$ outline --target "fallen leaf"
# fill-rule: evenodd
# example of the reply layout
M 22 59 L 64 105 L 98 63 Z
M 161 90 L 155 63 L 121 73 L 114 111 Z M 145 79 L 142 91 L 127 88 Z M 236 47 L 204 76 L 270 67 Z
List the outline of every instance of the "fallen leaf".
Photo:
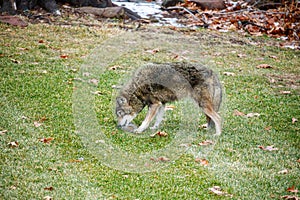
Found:
M 96 92 L 91 92 L 92 94 L 97 95 L 99 96 L 103 94 L 101 91 L 94 91 Z
M 238 57 L 241 58 L 247 57 L 247 55 L 245 54 L 237 54 Z
M 44 190 L 48 190 L 51 191 L 55 189 L 51 186 L 49 187 L 45 187 Z
M 244 113 L 237 110 L 233 110 L 235 111 L 233 112 L 234 116 L 245 116 L 245 114 Z
M 197 145 L 202 146 L 206 146 L 214 144 L 214 142 L 210 140 L 206 140 L 201 142 Z
M 167 137 L 168 135 L 169 134 L 163 131 L 158 131 L 156 132 L 155 133 L 150 135 L 150 137 L 155 137 L 157 135 L 161 137 Z
M 47 200 L 52 200 L 52 197 L 50 196 L 46 196 L 42 199 Z
M 209 164 L 208 160 L 199 158 L 197 158 L 196 157 L 195 162 L 199 163 L 204 166 L 208 166 Z
M 147 54 L 148 53 L 154 54 L 159 52 L 160 50 L 157 48 L 150 50 L 146 50 Z
M 299 200 L 299 197 L 298 196 L 294 196 L 286 195 L 281 197 L 282 199 L 295 200 Z
M 164 156 L 160 156 L 162 157 L 154 158 L 150 158 L 150 160 L 157 162 L 161 161 L 162 162 L 166 162 L 170 161 L 170 159 Z
M 164 156 L 160 157 L 159 156 L 158 160 L 164 162 L 170 161 L 170 159 Z
M 266 131 L 270 131 L 272 128 L 272 126 L 267 126 L 269 127 L 265 127 L 265 129 Z
M 193 145 L 188 143 L 182 143 L 184 144 L 180 144 L 179 147 L 183 147 L 187 148 Z
M 13 185 L 9 187 L 11 188 L 9 189 L 14 190 L 18 188 L 14 185 Z
M 8 143 L 8 146 L 11 148 L 15 148 L 19 146 L 19 143 L 17 141 L 13 141 L 13 142 Z
M 288 172 L 288 170 L 286 169 L 279 171 L 278 174 L 287 174 Z
M 274 148 L 274 146 L 273 145 L 269 146 L 265 146 L 267 147 L 261 146 L 257 147 L 265 151 L 275 151 L 280 150 L 278 148 Z
M 3 131 L 0 131 L 0 135 L 4 135 L 9 131 L 5 130 L 1 130 Z
M 293 124 L 299 120 L 295 118 L 292 118 L 292 124 Z
M 98 85 L 99 81 L 100 80 L 94 79 L 90 79 L 89 82 L 95 85 Z
M 227 192 L 222 191 L 221 187 L 217 186 L 213 186 L 212 188 L 209 188 L 210 191 L 215 194 L 219 196 L 225 196 L 232 197 L 233 195 L 232 194 L 228 194 Z
M 269 57 L 274 59 L 277 60 L 278 58 L 278 57 L 273 55 L 273 56 L 270 55 Z
M 20 64 L 20 61 L 14 59 L 10 59 L 13 63 Z
M 39 127 L 43 124 L 37 121 L 34 121 L 34 125 L 35 127 Z
M 283 94 L 288 95 L 286 94 L 291 94 L 291 91 L 280 91 L 280 94 Z
M 235 76 L 235 73 L 229 72 L 224 72 L 223 74 L 227 76 Z
M 60 58 L 64 59 L 68 59 L 69 56 L 64 54 L 59 56 L 61 57 Z
M 47 120 L 48 119 L 44 116 L 40 118 L 39 121 L 39 122 L 43 122 Z
M 255 117 L 259 117 L 261 115 L 258 113 L 248 113 L 246 116 L 249 118 Z
M 255 67 L 259 69 L 263 68 L 264 69 L 273 68 L 271 65 L 267 64 L 261 64 Z
M 296 186 L 293 186 L 289 188 L 288 187 L 287 191 L 293 193 L 298 193 L 298 190 L 294 187 Z
M 53 140 L 55 139 L 52 137 L 48 137 L 50 138 L 45 138 L 39 139 L 39 141 L 45 143 L 49 143 Z
M 84 160 L 78 159 L 73 159 L 69 160 L 70 163 L 74 163 L 81 162 Z
M 109 70 L 113 70 L 122 69 L 123 67 L 119 65 L 114 65 L 116 66 L 109 67 Z
M 222 192 L 221 188 L 218 186 L 214 186 L 211 188 L 209 188 L 210 191 L 217 195 L 222 195 L 225 193 L 223 192 Z
M 164 137 L 168 136 L 168 133 L 167 133 L 163 131 L 158 131 L 157 134 L 159 136 Z

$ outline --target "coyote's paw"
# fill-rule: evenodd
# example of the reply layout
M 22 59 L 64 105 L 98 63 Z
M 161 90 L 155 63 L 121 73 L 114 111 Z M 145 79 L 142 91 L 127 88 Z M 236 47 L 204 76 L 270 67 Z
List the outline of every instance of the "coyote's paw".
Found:
M 139 127 L 137 130 L 136 128 L 134 132 L 138 134 L 142 133 L 142 132 L 145 130 Z
M 135 124 L 131 123 L 130 123 L 126 126 L 122 127 L 122 130 L 129 132 L 134 133 L 137 128 L 137 126 Z

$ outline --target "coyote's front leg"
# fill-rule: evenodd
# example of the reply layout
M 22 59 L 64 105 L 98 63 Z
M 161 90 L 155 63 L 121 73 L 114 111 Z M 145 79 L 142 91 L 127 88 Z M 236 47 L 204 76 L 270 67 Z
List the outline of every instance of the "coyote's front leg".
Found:
M 165 104 L 162 104 L 159 108 L 156 116 L 156 120 L 153 126 L 149 128 L 153 130 L 158 129 L 158 126 L 159 128 L 161 122 L 162 122 L 164 116 L 165 110 Z
M 151 104 L 149 107 L 148 111 L 144 120 L 140 126 L 139 127 L 135 132 L 137 133 L 141 133 L 146 129 L 148 128 L 150 124 L 153 119 L 157 114 L 159 110 L 159 108 L 163 105 L 160 102 L 159 103 Z

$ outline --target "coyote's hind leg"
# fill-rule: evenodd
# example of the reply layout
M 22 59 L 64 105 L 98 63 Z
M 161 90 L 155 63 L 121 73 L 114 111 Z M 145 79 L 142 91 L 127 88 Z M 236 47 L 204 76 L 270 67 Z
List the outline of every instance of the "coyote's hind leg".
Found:
M 212 108 L 208 107 L 204 107 L 203 110 L 207 118 L 207 123 L 209 128 L 210 127 L 212 126 L 212 120 L 215 126 L 216 131 L 216 135 L 220 135 L 221 133 L 221 118 L 218 113 L 213 110 Z

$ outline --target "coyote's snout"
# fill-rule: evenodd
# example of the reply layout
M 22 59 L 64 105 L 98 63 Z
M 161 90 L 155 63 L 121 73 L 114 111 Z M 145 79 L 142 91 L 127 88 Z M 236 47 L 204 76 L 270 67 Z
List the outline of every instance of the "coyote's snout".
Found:
M 215 124 L 216 134 L 221 135 L 221 118 L 218 113 L 222 99 L 222 88 L 219 80 L 216 74 L 210 69 L 198 64 L 191 64 L 182 62 L 184 63 L 175 63 L 153 64 L 148 65 L 137 70 L 137 71 L 129 82 L 122 89 L 116 99 L 116 113 L 118 120 L 118 127 L 131 132 L 140 133 L 147 129 L 154 117 L 157 118 L 152 129 L 158 128 L 163 118 L 166 103 L 178 100 L 187 97 L 192 97 L 202 109 L 206 116 L 209 128 Z M 145 106 L 148 106 L 148 111 L 144 120 L 138 128 L 131 122 Z

